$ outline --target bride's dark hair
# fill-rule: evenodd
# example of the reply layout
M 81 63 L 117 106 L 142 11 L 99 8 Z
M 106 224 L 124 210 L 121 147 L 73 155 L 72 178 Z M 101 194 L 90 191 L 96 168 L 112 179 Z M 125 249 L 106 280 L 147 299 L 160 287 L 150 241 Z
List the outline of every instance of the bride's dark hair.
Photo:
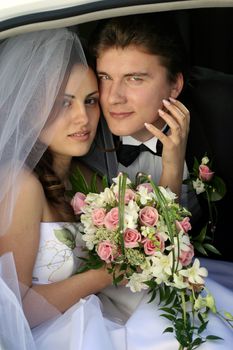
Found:
M 53 168 L 53 155 L 51 151 L 47 148 L 43 155 L 35 167 L 34 171 L 37 175 L 43 187 L 45 195 L 50 204 L 54 207 L 61 216 L 63 221 L 67 222 L 71 222 L 75 220 L 74 212 L 72 207 L 70 204 L 70 200 L 71 199 L 67 198 L 65 185 L 59 177 L 55 172 Z M 59 111 L 60 107 L 60 103 L 61 99 L 58 97 L 64 95 L 64 91 L 72 68 L 75 63 L 75 54 L 73 58 L 71 53 L 71 60 L 66 73 L 56 100 L 50 116 L 45 126 L 49 125 L 54 119 Z M 84 43 L 81 44 L 84 46 L 84 51 L 88 66 L 90 68 L 95 72 L 95 60 L 86 47 Z M 40 146 L 39 145 L 40 141 L 38 141 L 36 147 Z
M 73 210 L 67 198 L 65 185 L 54 171 L 52 166 L 53 162 L 53 156 L 49 149 L 47 149 L 38 163 L 34 169 L 34 170 L 38 177 L 44 189 L 45 195 L 49 202 L 58 212 L 61 216 L 63 221 L 67 222 L 71 222 L 75 219 Z
M 69 69 L 75 64 L 87 67 L 87 62 L 78 36 L 66 28 L 61 28 L 27 33 L 7 39 L 0 45 L 0 73 L 2 88 L 0 94 L 0 215 L 0 235 L 4 234 L 8 229 L 12 221 L 17 197 L 22 185 L 19 175 L 25 166 L 31 171 L 35 170 L 43 186 L 49 201 L 56 209 L 64 220 L 70 220 L 73 216 L 72 208 L 67 204 L 64 187 L 53 170 L 52 158 L 49 151 L 45 152 L 53 133 L 52 123 L 61 111 L 60 107 L 64 100 L 64 95 L 60 95 L 60 91 L 69 75 Z M 78 79 L 77 84 L 81 83 L 84 70 L 81 70 Z M 41 134 L 41 144 L 37 141 Z M 48 126 L 47 132 L 41 133 Z M 14 70 L 16 66 L 21 68 Z M 42 140 L 45 136 L 44 144 Z

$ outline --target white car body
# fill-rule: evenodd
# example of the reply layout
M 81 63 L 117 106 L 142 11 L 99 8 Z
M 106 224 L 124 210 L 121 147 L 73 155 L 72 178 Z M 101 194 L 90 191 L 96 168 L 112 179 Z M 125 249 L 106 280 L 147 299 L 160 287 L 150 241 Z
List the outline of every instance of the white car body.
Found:
M 217 7 L 233 7 L 233 0 L 184 0 L 176 1 L 156 0 L 152 1 L 142 0 L 69 0 L 53 0 L 51 3 L 46 0 L 0 0 L 0 39 L 14 35 L 30 31 L 76 25 L 79 24 L 110 17 L 141 13 L 177 10 L 206 8 Z

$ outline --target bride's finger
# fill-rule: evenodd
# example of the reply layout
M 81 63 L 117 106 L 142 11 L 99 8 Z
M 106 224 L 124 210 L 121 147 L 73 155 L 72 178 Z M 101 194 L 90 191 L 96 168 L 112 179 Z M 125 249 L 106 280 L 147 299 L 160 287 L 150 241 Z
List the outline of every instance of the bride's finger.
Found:
M 144 123 L 145 127 L 158 139 L 159 139 L 161 143 L 165 146 L 170 147 L 172 143 L 173 143 L 171 139 L 171 135 L 164 134 L 162 131 L 157 128 L 152 124 L 146 123 Z
M 185 123 L 189 121 L 188 114 L 189 113 L 185 113 L 176 105 L 167 100 L 163 99 L 163 103 L 166 108 L 170 113 L 176 120 L 181 126 Z
M 179 104 L 180 107 L 180 103 L 177 103 L 176 105 L 167 100 L 163 100 L 163 103 L 166 108 L 166 110 L 170 113 L 171 119 L 175 120 L 179 127 L 182 132 L 183 133 L 187 133 L 189 130 L 190 118 L 189 111 L 183 105 L 183 112 L 182 110 L 178 108 L 178 104 Z M 170 127 L 174 129 L 175 132 L 178 131 L 178 128 L 176 124 L 173 126 L 169 124 Z M 162 118 L 161 112 L 160 115 Z
M 185 115 L 189 115 L 189 111 L 185 106 L 184 104 L 177 100 L 171 97 L 169 97 L 169 100 L 182 111 Z
M 161 118 L 167 123 L 171 130 L 171 131 L 177 133 L 175 134 L 180 133 L 181 129 L 182 129 L 182 125 L 180 125 L 174 117 L 164 111 L 160 109 L 159 108 L 158 112 Z

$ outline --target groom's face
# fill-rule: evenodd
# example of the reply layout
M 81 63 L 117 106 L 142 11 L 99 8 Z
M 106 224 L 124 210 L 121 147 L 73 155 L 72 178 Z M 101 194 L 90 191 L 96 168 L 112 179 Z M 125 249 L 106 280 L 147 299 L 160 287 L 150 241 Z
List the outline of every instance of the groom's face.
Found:
M 123 49 L 114 47 L 103 51 L 97 59 L 97 70 L 100 86 L 100 100 L 103 112 L 109 127 L 112 133 L 119 136 L 130 135 L 141 141 L 146 141 L 152 137 L 151 133 L 144 127 L 144 122 L 151 123 L 160 128 L 165 124 L 158 114 L 158 108 L 163 109 L 162 100 L 171 96 L 175 98 L 177 95 L 175 91 L 176 83 L 171 83 L 168 78 L 167 69 L 161 65 L 159 56 L 148 54 L 139 47 L 130 46 Z

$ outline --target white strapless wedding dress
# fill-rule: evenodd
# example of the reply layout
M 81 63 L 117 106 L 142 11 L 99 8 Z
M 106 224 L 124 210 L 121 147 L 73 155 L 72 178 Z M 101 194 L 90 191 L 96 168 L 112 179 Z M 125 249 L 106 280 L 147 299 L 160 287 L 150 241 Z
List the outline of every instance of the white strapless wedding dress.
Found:
M 64 313 L 32 329 L 32 333 L 36 349 L 41 350 L 178 350 L 178 345 L 173 334 L 167 333 L 163 334 L 164 329 L 169 326 L 169 321 L 160 316 L 161 311 L 158 311 L 157 300 L 149 304 L 147 293 L 133 293 L 126 287 L 117 287 L 111 286 L 97 295 L 93 295 L 81 300 Z M 76 250 L 72 250 L 75 238 L 68 232 L 74 232 L 73 226 L 69 224 L 57 223 L 41 223 L 41 232 L 40 246 L 33 273 L 34 283 L 51 283 L 62 280 L 72 275 L 79 264 L 76 255 L 82 253 L 80 240 L 76 239 L 77 246 Z M 233 264 L 209 260 L 209 267 L 214 266 L 213 274 L 220 282 L 208 278 L 207 285 L 216 298 L 218 309 L 233 312 L 233 290 L 223 286 L 225 281 L 230 287 L 233 274 Z M 233 338 L 233 331 L 222 321 L 218 317 L 211 315 L 206 334 L 220 335 L 224 340 L 208 342 L 200 346 L 199 350 L 232 350 Z M 218 275 L 214 275 L 215 267 L 218 269 Z M 202 266 L 207 261 L 203 261 Z

